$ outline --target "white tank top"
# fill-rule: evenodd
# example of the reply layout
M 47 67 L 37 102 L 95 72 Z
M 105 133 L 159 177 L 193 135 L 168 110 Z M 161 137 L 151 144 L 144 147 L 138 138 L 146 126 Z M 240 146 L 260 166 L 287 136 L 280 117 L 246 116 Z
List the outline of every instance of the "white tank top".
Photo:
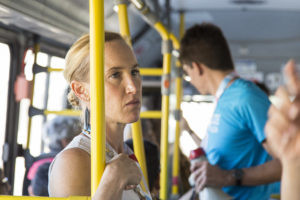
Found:
M 63 152 L 68 149 L 77 148 L 81 149 L 85 151 L 90 154 L 91 154 L 91 149 L 90 138 L 87 137 L 81 134 L 73 138 L 73 139 L 57 156 Z M 132 190 L 124 190 L 122 196 L 122 200 L 140 200 L 139 195 L 138 197 L 137 193 Z M 106 152 L 106 162 L 110 161 L 113 157 L 117 155 L 116 151 L 108 144 L 106 144 L 106 148 L 110 150 L 110 152 Z M 152 200 L 150 193 L 147 187 L 146 181 L 145 180 L 143 176 L 142 179 L 147 191 L 145 194 L 142 189 L 140 185 L 137 186 L 141 192 L 146 198 L 148 200 Z M 131 149 L 124 143 L 124 147 L 125 153 L 129 155 L 133 153 Z M 49 168 L 49 173 L 48 175 L 50 179 L 50 176 L 51 172 L 55 159 L 54 159 L 51 164 Z M 51 196 L 51 192 L 48 183 L 48 191 L 50 196 Z M 140 168 L 139 164 L 137 162 L 138 167 Z

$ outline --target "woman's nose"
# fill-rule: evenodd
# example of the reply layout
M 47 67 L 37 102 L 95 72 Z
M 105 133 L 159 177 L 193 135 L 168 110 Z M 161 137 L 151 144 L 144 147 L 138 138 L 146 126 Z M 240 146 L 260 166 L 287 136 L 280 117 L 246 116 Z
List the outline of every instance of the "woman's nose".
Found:
M 129 79 L 126 81 L 126 93 L 131 93 L 135 94 L 137 91 L 137 85 L 136 81 L 131 78 L 127 78 Z

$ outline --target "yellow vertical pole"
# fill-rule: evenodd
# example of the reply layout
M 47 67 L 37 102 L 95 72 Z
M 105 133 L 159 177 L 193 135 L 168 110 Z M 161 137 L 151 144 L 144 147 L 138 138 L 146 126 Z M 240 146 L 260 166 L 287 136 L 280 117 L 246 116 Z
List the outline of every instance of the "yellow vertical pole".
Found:
M 176 64 L 176 108 L 175 113 L 176 127 L 174 147 L 173 159 L 172 178 L 172 195 L 176 196 L 179 192 L 178 184 L 178 180 L 180 167 L 180 157 L 179 150 L 180 128 L 181 109 L 180 107 L 181 103 L 182 91 L 182 69 L 179 61 L 177 61 Z M 184 16 L 182 12 L 180 15 L 180 31 L 179 29 L 180 35 L 180 39 L 184 33 Z M 176 37 L 173 34 L 171 38 L 173 42 L 173 46 L 177 49 L 175 50 L 179 50 L 180 46 L 180 44 Z
M 123 1 L 125 2 L 118 4 L 118 14 L 119 22 L 120 32 L 121 36 L 122 36 L 129 46 L 132 46 L 130 32 L 128 17 L 127 10 L 127 6 L 125 0 Z
M 179 32 L 179 36 L 180 40 L 181 40 L 185 32 L 185 17 L 184 12 L 180 12 L 180 23 Z
M 143 140 L 141 124 L 140 120 L 138 120 L 138 121 L 132 124 L 133 140 L 133 145 L 135 154 L 138 160 L 142 170 L 144 176 L 147 184 L 149 185 L 148 178 L 146 161 L 145 156 L 144 144 Z M 144 191 L 145 191 L 145 187 L 143 183 L 143 181 L 141 181 L 141 185 Z
M 91 196 L 94 195 L 100 182 L 105 166 L 105 109 L 104 86 L 104 0 L 89 0 L 90 10 L 90 77 L 91 99 Z
M 31 134 L 32 117 L 29 116 L 28 123 L 27 138 L 26 149 L 29 149 Z M 32 86 L 31 90 L 30 103 L 30 108 L 33 104 L 34 91 L 35 85 L 35 73 L 33 73 Z M 37 55 L 39 51 L 39 45 L 37 41 L 37 38 L 35 38 L 34 51 L 34 66 L 37 62 Z
M 146 163 L 144 145 L 141 126 L 140 120 L 138 120 L 138 121 L 132 124 L 133 140 L 134 151 L 142 170 L 144 176 L 147 183 L 148 185 L 148 180 L 147 167 Z M 130 31 L 127 12 L 127 8 L 126 1 L 124 0 L 123 2 L 119 0 L 118 9 L 118 14 L 119 20 L 120 32 L 122 36 L 130 47 L 132 45 L 131 40 Z M 145 192 L 145 187 L 142 181 L 141 184 Z
M 179 62 L 176 62 L 176 108 L 175 112 L 176 128 L 175 136 L 174 149 L 173 159 L 172 184 L 172 194 L 174 195 L 178 195 L 178 180 L 180 165 L 179 147 L 180 131 L 180 125 L 181 111 L 180 107 L 181 103 L 182 89 L 182 84 L 181 71 L 182 69 Z
M 170 35 L 166 29 L 161 22 L 154 23 L 154 28 L 159 32 L 163 40 L 163 44 L 167 45 L 163 49 L 163 66 L 162 89 L 162 108 L 161 131 L 161 151 L 160 149 L 161 154 L 160 161 L 161 165 L 160 180 L 160 200 L 167 200 L 168 176 L 168 126 L 169 108 L 169 104 L 170 82 L 171 60 L 171 47 L 168 45 L 170 41 Z
M 169 107 L 169 95 L 165 94 L 163 94 L 162 99 L 162 106 L 161 135 L 161 158 L 160 162 L 161 164 L 160 185 L 161 188 L 160 193 L 160 199 L 165 200 L 167 199 L 168 173 L 168 127 Z M 171 55 L 170 53 L 166 53 L 163 57 L 164 75 L 168 76 L 170 74 L 171 62 Z M 168 81 L 164 81 L 163 84 L 165 88 L 169 87 L 169 79 Z

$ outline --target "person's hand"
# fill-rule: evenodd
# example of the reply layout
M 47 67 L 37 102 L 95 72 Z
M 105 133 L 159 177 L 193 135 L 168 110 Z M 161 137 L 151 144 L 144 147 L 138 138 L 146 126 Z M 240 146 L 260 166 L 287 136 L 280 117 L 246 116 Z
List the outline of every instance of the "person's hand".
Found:
M 225 170 L 223 170 L 217 166 L 214 166 L 208 163 L 208 161 L 202 161 L 200 162 L 196 162 L 191 165 L 190 169 L 192 173 L 192 174 L 195 178 L 195 189 L 198 193 L 199 192 L 207 186 L 220 187 L 225 186 L 226 184 L 226 178 L 228 174 Z
M 293 162 L 297 161 L 300 165 L 300 81 L 295 70 L 295 64 L 293 61 L 289 61 L 285 68 L 285 74 L 288 80 L 287 83 L 286 88 L 281 87 L 277 90 L 276 95 L 279 106 L 272 105 L 269 111 L 269 118 L 265 128 L 267 138 L 267 142 L 275 156 L 279 158 L 281 161 L 286 160 L 289 162 Z M 292 102 L 289 98 L 290 95 L 294 96 L 294 100 Z
M 128 157 L 128 155 L 124 154 L 120 154 L 116 156 L 106 165 L 105 171 L 107 170 L 108 177 L 109 176 L 117 179 L 122 189 L 132 189 L 134 188 L 140 183 L 142 176 L 141 170 L 138 167 L 135 161 Z
M 183 117 L 181 117 L 180 122 L 180 126 L 181 130 L 185 130 L 189 132 L 189 134 L 192 130 L 189 125 L 185 118 Z

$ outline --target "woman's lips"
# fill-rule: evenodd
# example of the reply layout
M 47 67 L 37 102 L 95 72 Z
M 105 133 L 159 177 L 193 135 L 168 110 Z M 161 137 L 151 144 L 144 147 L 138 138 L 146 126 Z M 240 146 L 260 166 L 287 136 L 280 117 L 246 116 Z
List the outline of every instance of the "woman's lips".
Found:
M 140 104 L 140 101 L 138 100 L 133 100 L 129 102 L 125 105 L 128 106 L 135 106 Z

